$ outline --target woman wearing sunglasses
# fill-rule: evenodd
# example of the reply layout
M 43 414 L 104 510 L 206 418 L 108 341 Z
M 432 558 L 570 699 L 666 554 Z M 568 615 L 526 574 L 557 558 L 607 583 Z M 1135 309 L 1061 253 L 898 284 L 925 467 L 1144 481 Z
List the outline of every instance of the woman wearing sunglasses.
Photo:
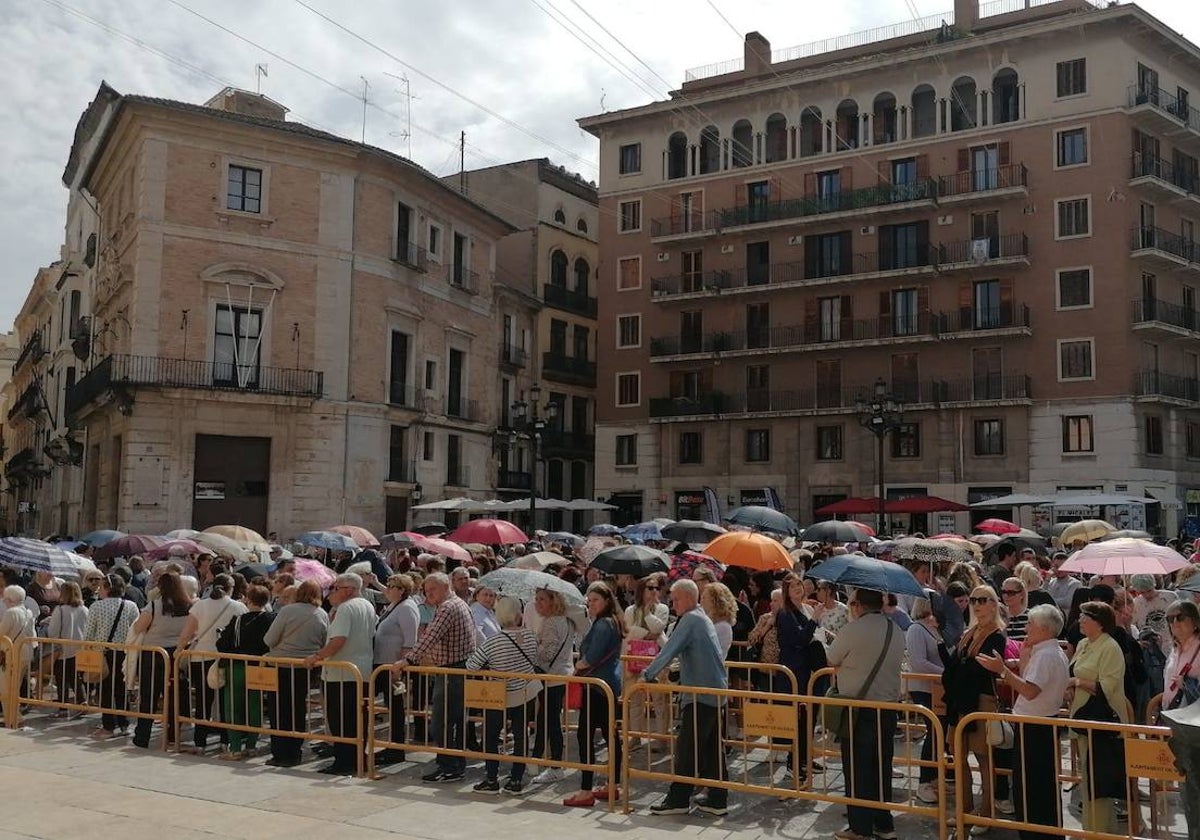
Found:
M 641 642 L 651 642 L 659 648 L 666 642 L 665 630 L 669 622 L 669 607 L 660 600 L 666 585 L 666 574 L 657 573 L 637 580 L 634 602 L 624 609 L 624 618 L 627 629 L 626 639 Z M 668 719 L 668 695 L 662 692 L 646 693 L 639 695 L 637 700 L 630 704 L 629 715 L 626 725 L 631 732 L 648 732 L 661 735 L 665 733 Z M 626 662 L 623 680 L 626 686 L 636 682 L 645 666 L 645 660 L 634 663 Z M 650 656 L 651 645 L 639 644 L 632 646 Z M 641 739 L 636 746 L 654 746 L 654 740 Z M 662 681 L 667 680 L 664 673 Z
M 953 728 L 962 717 L 973 712 L 995 712 L 998 708 L 993 674 L 977 661 L 978 656 L 1002 656 L 1006 645 L 1005 624 L 1000 614 L 996 592 L 989 585 L 978 585 L 971 590 L 969 597 L 970 621 L 957 645 L 950 651 L 946 668 L 943 674 L 948 724 Z M 965 747 L 976 757 L 981 779 L 980 807 L 972 812 L 993 816 L 993 774 L 991 750 L 987 742 L 985 726 L 974 723 L 966 733 Z M 973 825 L 970 830 L 972 837 L 987 833 L 987 826 Z

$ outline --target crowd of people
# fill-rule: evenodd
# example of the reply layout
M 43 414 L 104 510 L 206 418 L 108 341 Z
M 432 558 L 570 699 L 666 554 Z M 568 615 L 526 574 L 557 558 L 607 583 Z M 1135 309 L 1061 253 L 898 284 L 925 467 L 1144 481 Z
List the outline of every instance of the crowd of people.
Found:
M 608 743 L 610 714 L 638 681 L 713 689 L 730 687 L 729 662 L 749 661 L 781 666 L 751 687 L 764 691 L 806 693 L 812 674 L 832 664 L 841 697 L 932 706 L 934 692 L 944 694 L 947 732 L 972 712 L 1007 711 L 1036 718 L 1085 717 L 1103 721 L 1152 721 L 1155 710 L 1193 701 L 1200 692 L 1192 667 L 1200 650 L 1200 615 L 1190 593 L 1173 590 L 1195 566 L 1166 581 L 1146 575 L 1084 579 L 1062 571 L 1066 551 L 1046 555 L 1001 544 L 988 563 L 907 562 L 925 597 L 846 589 L 805 574 L 823 559 L 856 547 L 813 546 L 790 572 L 760 573 L 698 562 L 685 573 L 607 576 L 558 545 L 562 559 L 545 570 L 578 588 L 586 606 L 577 609 L 558 588 L 540 588 L 525 602 L 478 584 L 482 575 L 502 565 L 520 565 L 527 546 L 482 548 L 465 564 L 412 549 L 381 553 L 370 550 L 329 560 L 337 574 L 328 587 L 296 579 L 295 560 L 281 559 L 265 569 L 238 571 L 211 554 L 146 563 L 139 557 L 98 565 L 78 582 L 6 571 L 0 637 L 64 640 L 54 644 L 20 643 L 22 673 L 51 687 L 69 719 L 102 706 L 92 737 L 150 747 L 154 713 L 165 708 L 169 669 L 154 652 L 104 651 L 105 679 L 88 681 L 73 660 L 85 642 L 133 644 L 187 657 L 180 674 L 181 713 L 196 721 L 187 750 L 238 762 L 258 753 L 256 734 L 215 725 L 261 726 L 264 719 L 282 735 L 270 736 L 268 766 L 293 767 L 303 762 L 311 691 L 321 690 L 328 743 L 313 746 L 331 760 L 319 772 L 338 776 L 356 772 L 364 725 L 357 698 L 372 692 L 387 704 L 386 741 L 489 753 L 473 791 L 514 794 L 564 780 L 566 675 L 593 677 L 580 704 L 576 733 L 579 764 L 595 765 L 602 748 L 620 763 L 620 739 Z M 1012 744 L 996 744 L 982 725 L 963 734 L 980 778 L 973 813 L 1009 815 L 1047 827 L 1061 822 L 1056 779 L 1062 736 L 1076 738 L 1084 775 L 1077 794 L 1084 828 L 1112 831 L 1128 791 L 1123 772 L 1112 782 L 1112 743 L 1068 728 L 1034 723 L 1017 725 Z M 733 725 L 720 694 L 679 690 L 673 712 L 666 692 L 651 691 L 624 722 L 639 749 L 654 749 L 675 721 L 674 774 L 726 780 L 724 737 Z M 889 802 L 897 713 L 861 708 L 843 716 L 839 738 L 847 794 L 864 801 Z M 486 709 L 478 726 L 465 711 L 464 678 L 471 670 L 506 671 L 504 708 Z M 690 785 L 678 781 L 651 813 L 727 812 L 727 790 L 716 785 L 694 800 Z M 839 840 L 896 837 L 891 812 L 851 805 Z M 290 658 L 271 693 L 249 688 L 245 660 L 216 660 L 219 653 Z M 564 806 L 587 807 L 619 796 L 617 781 L 583 769 Z M 428 783 L 462 782 L 468 769 L 464 757 L 441 752 L 421 776 Z M 933 737 L 926 736 L 916 796 L 925 804 L 939 801 Z M 820 719 L 800 706 L 795 754 L 806 756 Z M 406 761 L 405 751 L 392 747 L 374 754 L 376 767 Z M 820 762 L 793 763 L 788 749 L 787 773 L 823 772 Z M 438 673 L 405 675 L 415 665 L 437 666 Z M 501 779 L 501 747 L 507 732 L 507 776 Z M 129 694 L 140 713 L 130 734 Z M 538 759 L 540 769 L 528 778 L 524 758 Z M 173 740 L 175 722 L 167 716 L 164 735 Z M 382 665 L 374 684 L 363 682 Z

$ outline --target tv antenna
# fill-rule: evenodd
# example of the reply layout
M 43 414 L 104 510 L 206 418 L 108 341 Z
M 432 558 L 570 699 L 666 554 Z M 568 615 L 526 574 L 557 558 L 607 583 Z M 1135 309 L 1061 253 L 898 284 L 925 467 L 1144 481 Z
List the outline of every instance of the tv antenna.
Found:
M 390 132 L 390 136 L 402 138 L 406 141 L 406 156 L 410 161 L 412 157 L 411 147 L 412 129 L 412 100 L 419 97 L 412 94 L 410 81 L 406 74 L 398 75 L 385 71 L 385 75 L 389 76 L 403 83 L 403 90 L 398 92 L 405 98 L 405 127 L 404 131 Z
M 259 63 L 255 65 L 256 85 L 256 94 L 261 94 L 261 80 L 269 75 L 268 72 L 268 65 L 265 63 Z
M 362 129 L 361 142 L 365 145 L 365 133 L 367 117 L 368 97 L 369 83 L 365 76 L 360 76 L 363 86 L 362 100 L 363 104 Z

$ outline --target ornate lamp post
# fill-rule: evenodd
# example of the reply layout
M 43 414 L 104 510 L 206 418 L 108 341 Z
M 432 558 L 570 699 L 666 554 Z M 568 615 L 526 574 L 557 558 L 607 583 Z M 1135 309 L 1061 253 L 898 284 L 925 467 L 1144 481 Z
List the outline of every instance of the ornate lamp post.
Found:
M 529 528 L 531 533 L 535 527 L 537 486 L 536 477 L 537 467 L 540 460 L 541 434 L 546 427 L 547 423 L 557 418 L 558 404 L 550 400 L 540 406 L 541 388 L 535 382 L 530 388 L 529 395 L 530 399 L 528 403 L 519 399 L 511 404 L 514 426 L 522 431 L 520 436 L 529 439 L 532 445 L 532 461 L 530 469 Z
M 903 422 L 903 404 L 887 390 L 887 385 L 882 378 L 877 378 L 870 400 L 859 397 L 856 401 L 856 409 L 860 425 L 877 437 L 877 456 L 876 471 L 878 494 L 877 530 L 882 538 L 885 528 L 884 469 L 884 440 L 889 432 L 894 432 Z

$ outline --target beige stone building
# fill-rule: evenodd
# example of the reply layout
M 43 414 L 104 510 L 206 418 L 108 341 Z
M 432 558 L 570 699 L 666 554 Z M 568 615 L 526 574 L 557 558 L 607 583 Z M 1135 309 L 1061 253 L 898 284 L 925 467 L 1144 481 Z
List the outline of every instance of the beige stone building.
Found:
M 497 487 L 502 498 L 527 496 L 532 482 L 540 496 L 561 499 L 591 499 L 594 488 L 594 434 L 596 371 L 596 286 L 599 224 L 596 187 L 542 158 L 474 170 L 445 179 L 519 229 L 499 242 L 497 293 L 506 295 L 501 307 L 501 339 L 499 391 L 494 394 L 500 418 L 497 433 Z M 537 441 L 530 437 L 528 426 L 513 416 L 513 402 L 530 402 L 533 387 L 538 389 L 539 412 L 547 422 Z M 582 530 L 591 524 L 591 514 L 551 512 L 538 516 L 538 526 Z
M 773 487 L 790 513 L 811 522 L 816 508 L 844 497 L 876 495 L 875 438 L 860 426 L 856 402 L 881 385 L 904 403 L 903 424 L 886 437 L 883 475 L 888 497 L 930 493 L 969 503 L 1012 492 L 1103 489 L 1162 501 L 1105 511 L 1128 525 L 1173 534 L 1185 515 L 1200 516 L 1200 325 L 1197 319 L 1200 113 L 1189 97 L 1200 90 L 1200 50 L 1136 5 L 957 0 L 953 18 L 919 21 L 775 52 L 758 32 L 747 36 L 743 59 L 692 71 L 670 100 L 580 120 L 601 142 L 601 259 L 596 491 L 622 506 L 626 519 L 694 515 L 704 487 L 716 489 L 722 507 L 758 500 Z M 898 522 L 924 531 L 967 527 L 967 514 Z
M 495 278 L 498 241 L 514 228 L 418 166 L 395 155 L 286 120 L 284 107 L 265 97 L 227 88 L 203 106 L 123 94 L 103 85 L 81 118 L 63 179 L 70 193 L 65 263 L 83 266 L 86 364 L 77 364 L 77 381 L 64 389 L 64 417 L 83 449 L 80 502 L 35 527 L 78 532 L 101 526 L 148 533 L 233 521 L 282 535 L 348 521 L 382 533 L 406 527 L 413 496 L 492 495 L 498 327 Z M 57 313 L 30 310 L 21 317 L 55 332 Z

